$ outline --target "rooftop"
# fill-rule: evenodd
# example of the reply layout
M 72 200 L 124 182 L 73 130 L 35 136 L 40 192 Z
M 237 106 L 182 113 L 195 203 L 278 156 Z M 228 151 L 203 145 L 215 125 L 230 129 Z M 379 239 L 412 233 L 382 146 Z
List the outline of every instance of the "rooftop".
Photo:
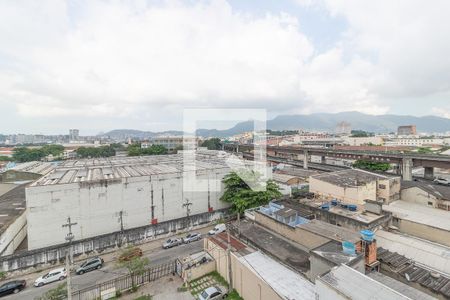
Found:
M 442 245 L 407 235 L 389 232 L 382 230 L 378 230 L 376 233 L 377 245 L 390 251 L 398 253 L 410 259 L 412 259 L 419 263 L 437 270 L 450 276 L 450 248 Z
M 365 211 L 363 205 L 358 205 L 356 211 L 351 211 L 342 207 L 338 205 L 336 206 L 330 205 L 328 210 L 326 212 L 339 215 L 348 218 L 352 219 L 364 224 L 368 225 L 375 221 L 376 221 L 384 217 L 383 215 L 379 215 L 369 212 Z M 329 203 L 329 201 L 321 198 L 314 198 L 310 199 L 308 198 L 298 199 L 299 203 L 300 203 L 316 209 L 320 209 L 323 204 Z
M 361 254 L 358 255 L 354 254 L 347 254 L 343 252 L 342 244 L 335 241 L 331 241 L 318 247 L 312 250 L 311 253 L 319 256 L 337 265 L 343 264 L 347 264 L 355 260 L 355 259 L 362 258 Z
M 382 300 L 387 299 L 409 299 L 408 297 L 381 283 L 369 277 L 346 265 L 341 265 L 341 266 L 333 268 L 330 272 L 323 276 L 317 280 L 324 282 L 350 299 L 359 300 L 374 299 L 378 299 Z
M 112 180 L 131 177 L 149 176 L 162 174 L 179 173 L 194 168 L 194 160 L 183 164 L 184 154 L 172 154 L 170 155 L 160 155 L 136 157 L 121 157 L 101 158 L 65 161 L 58 165 L 53 171 L 32 184 L 32 186 L 63 184 L 82 182 L 90 182 L 104 180 Z M 195 155 L 195 164 L 196 170 L 210 170 L 224 168 L 229 168 L 225 162 L 225 157 L 219 157 L 217 151 L 203 151 Z
M 272 176 L 272 178 L 274 181 L 286 184 L 291 180 L 300 180 L 300 178 L 296 176 L 289 175 L 277 173 L 273 173 Z
M 337 171 L 328 173 L 324 173 L 317 175 L 310 176 L 312 178 L 327 182 L 337 186 L 346 187 L 350 187 L 363 186 L 374 181 L 379 180 L 383 180 L 395 177 L 394 176 L 388 175 L 383 175 L 362 170 L 358 169 L 347 169 L 345 170 Z
M 382 269 L 384 264 L 388 266 L 385 269 L 401 278 L 404 278 L 407 282 L 416 283 L 428 290 L 434 293 L 443 295 L 446 298 L 450 298 L 450 278 L 444 275 L 439 274 L 423 267 L 417 264 L 404 256 L 394 252 L 392 252 L 381 247 L 377 248 L 377 258 L 382 264 Z
M 265 255 L 258 251 L 241 257 L 239 259 L 243 264 L 248 266 L 250 270 L 253 270 L 255 274 L 261 278 L 283 299 L 315 299 L 315 292 L 314 285 L 309 281 L 300 275 L 282 265 L 266 255 Z
M 367 276 L 380 283 L 414 300 L 429 300 L 436 299 L 427 294 L 410 286 L 383 274 L 379 272 L 370 272 Z
M 52 171 L 56 166 L 56 164 L 54 163 L 46 162 L 34 161 L 30 161 L 32 162 L 27 162 L 19 164 L 12 168 L 11 170 L 19 172 L 24 172 L 45 175 Z
M 446 200 L 450 200 L 450 187 L 448 186 L 440 185 L 432 183 L 419 181 L 402 181 L 401 186 L 402 190 L 414 187 L 420 188 L 434 196 L 438 199 Z
M 348 241 L 354 243 L 355 243 L 361 240 L 360 234 L 352 230 L 341 227 L 315 219 L 309 222 L 298 225 L 297 227 L 314 233 L 321 236 L 340 242 L 344 241 Z
M 0 184 L 0 234 L 2 234 L 14 220 L 24 213 L 26 208 L 25 192 L 25 188 L 26 184 L 17 185 L 11 184 Z
M 383 210 L 387 211 L 392 213 L 394 217 L 401 219 L 410 221 L 416 223 L 422 224 L 441 229 L 445 230 L 450 231 L 450 212 L 439 209 L 434 208 L 430 208 L 422 205 L 404 201 L 399 200 L 395 201 L 388 205 L 383 205 Z

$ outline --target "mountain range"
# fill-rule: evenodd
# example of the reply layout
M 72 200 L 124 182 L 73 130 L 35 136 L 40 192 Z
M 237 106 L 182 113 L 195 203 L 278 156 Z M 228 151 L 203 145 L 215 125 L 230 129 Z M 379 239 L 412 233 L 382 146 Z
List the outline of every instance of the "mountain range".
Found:
M 434 116 L 425 116 L 421 117 L 389 114 L 383 115 L 370 115 L 357 112 L 343 112 L 339 113 L 317 113 L 306 115 L 280 115 L 272 119 L 267 121 L 267 129 L 276 130 L 296 130 L 300 129 L 307 130 L 334 132 L 337 124 L 343 121 L 350 123 L 352 129 L 361 130 L 377 133 L 383 133 L 396 132 L 398 127 L 402 125 L 416 125 L 418 132 L 433 133 L 439 132 L 441 133 L 450 131 L 450 119 Z M 157 132 L 123 129 L 117 129 L 106 133 L 101 134 L 101 136 L 108 136 L 112 138 L 119 139 L 135 138 L 146 139 L 157 136 L 166 135 L 182 135 L 183 131 L 171 131 Z M 238 123 L 231 128 L 225 130 L 209 129 L 198 129 L 196 133 L 198 136 L 209 137 L 223 137 L 230 136 L 253 130 L 253 121 L 246 121 Z

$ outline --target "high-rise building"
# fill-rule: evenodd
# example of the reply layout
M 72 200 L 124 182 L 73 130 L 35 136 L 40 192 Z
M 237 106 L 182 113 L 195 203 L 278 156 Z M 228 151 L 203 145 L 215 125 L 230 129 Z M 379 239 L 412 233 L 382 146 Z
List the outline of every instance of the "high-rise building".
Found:
M 400 135 L 416 135 L 417 133 L 416 129 L 416 125 L 405 125 L 403 126 L 399 126 L 398 129 L 397 134 Z
M 351 132 L 351 124 L 345 121 L 344 121 L 337 123 L 335 130 L 336 134 L 350 134 Z
M 79 137 L 79 130 L 77 129 L 70 129 L 69 132 L 69 140 L 72 141 L 77 141 Z

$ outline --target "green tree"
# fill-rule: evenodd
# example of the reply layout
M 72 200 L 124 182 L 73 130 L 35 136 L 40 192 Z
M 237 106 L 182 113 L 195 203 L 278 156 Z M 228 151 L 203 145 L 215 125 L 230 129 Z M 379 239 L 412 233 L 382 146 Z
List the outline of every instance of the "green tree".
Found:
M 10 161 L 13 159 L 10 157 L 4 156 L 0 156 L 0 161 Z
M 58 286 L 44 293 L 42 296 L 34 298 L 37 300 L 59 300 L 66 299 L 67 295 L 67 283 L 65 282 L 58 285 Z
M 219 138 L 211 138 L 202 142 L 201 147 L 207 147 L 207 149 L 212 150 L 220 150 L 221 148 L 221 142 Z
M 114 156 L 116 152 L 115 151 L 114 147 L 106 145 L 105 146 L 95 147 L 79 147 L 76 151 L 78 156 L 84 158 L 90 158 L 107 157 Z
M 367 170 L 376 171 L 384 171 L 382 172 L 389 170 L 391 167 L 389 163 L 377 162 L 368 161 L 364 160 L 357 160 L 354 164 L 353 162 L 353 167 Z
M 127 259 L 121 260 L 116 265 L 121 268 L 126 268 L 131 278 L 132 284 L 133 289 L 136 287 L 135 282 L 135 275 L 139 275 L 143 274 L 150 262 L 148 258 L 139 256 L 132 256 L 136 252 L 136 248 L 132 246 L 129 246 L 122 251 L 120 257 L 132 257 L 131 259 Z
M 431 154 L 434 152 L 430 149 L 432 148 L 425 147 L 421 147 L 417 149 L 417 153 L 424 154 Z
M 276 199 L 282 196 L 276 183 L 271 180 L 265 182 L 266 186 L 265 190 L 261 188 L 261 174 L 251 171 L 240 171 L 239 174 L 235 172 L 231 172 L 224 177 L 223 182 L 225 186 L 225 191 L 220 200 L 231 204 L 231 209 L 237 213 L 238 221 L 238 225 L 240 222 L 240 215 L 247 209 L 267 204 L 271 200 Z M 250 186 L 259 187 L 258 189 L 251 189 Z
M 150 147 L 146 148 L 141 148 L 141 143 L 136 143 L 138 144 L 133 144 L 128 146 L 127 150 L 128 154 L 128 156 L 132 156 L 151 155 L 160 155 L 167 154 L 168 152 L 167 148 L 161 145 L 151 145 Z

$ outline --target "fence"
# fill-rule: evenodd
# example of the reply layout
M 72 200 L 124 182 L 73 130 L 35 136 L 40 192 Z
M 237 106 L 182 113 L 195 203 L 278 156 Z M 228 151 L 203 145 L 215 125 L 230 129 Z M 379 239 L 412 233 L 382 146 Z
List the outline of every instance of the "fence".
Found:
M 135 286 L 143 285 L 143 284 L 154 281 L 160 278 L 174 273 L 175 271 L 176 265 L 175 261 L 173 261 L 146 269 L 142 274 L 137 275 L 133 275 L 133 280 L 131 275 L 127 275 L 123 276 L 98 284 L 94 286 L 77 291 L 75 291 L 72 295 L 73 300 L 88 300 L 101 299 L 102 292 L 107 291 L 111 291 L 122 292 L 132 288 L 134 283 Z

